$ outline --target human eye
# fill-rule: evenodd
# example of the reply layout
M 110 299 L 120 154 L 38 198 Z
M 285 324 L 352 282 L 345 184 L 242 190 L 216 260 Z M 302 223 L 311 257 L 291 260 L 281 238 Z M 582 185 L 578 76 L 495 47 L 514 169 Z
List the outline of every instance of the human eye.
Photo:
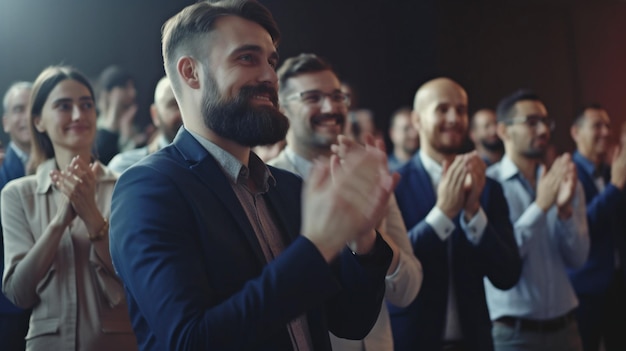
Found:
M 312 104 L 318 103 L 321 99 L 321 93 L 319 92 L 314 92 L 316 91 L 312 92 L 307 92 L 302 94 L 301 97 L 304 102 Z
M 277 69 L 277 60 L 275 59 L 271 59 L 269 60 L 268 61 L 269 65 L 275 70 Z
M 254 55 L 250 54 L 243 54 L 238 57 L 238 60 L 247 64 L 252 64 L 255 62 L 255 58 Z
M 93 109 L 94 105 L 93 107 L 93 102 L 89 101 L 90 102 L 85 102 L 81 104 L 81 108 L 85 110 L 89 110 Z
M 68 111 L 72 109 L 71 103 L 67 102 L 62 102 L 58 104 L 57 107 L 60 111 Z
M 526 120 L 526 124 L 531 127 L 535 127 L 539 124 L 540 120 L 541 119 L 535 116 L 528 116 Z
M 332 101 L 338 103 L 344 102 L 346 100 L 346 96 L 343 93 L 339 92 L 335 92 L 330 95 Z

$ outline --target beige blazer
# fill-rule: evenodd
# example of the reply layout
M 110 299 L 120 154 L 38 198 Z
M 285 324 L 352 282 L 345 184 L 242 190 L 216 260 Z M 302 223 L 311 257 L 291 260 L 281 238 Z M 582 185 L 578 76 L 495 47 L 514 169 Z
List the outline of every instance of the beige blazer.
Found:
M 57 212 L 57 205 L 63 194 L 52 186 L 49 173 L 57 166 L 52 158 L 40 165 L 35 175 L 27 176 L 10 182 L 2 191 L 0 200 L 4 242 L 4 256 L 3 293 L 17 306 L 28 309 L 33 308 L 27 338 L 27 350 L 137 350 L 136 342 L 130 323 L 122 284 L 112 269 L 111 256 L 99 257 L 88 238 L 84 223 L 78 216 L 66 229 L 58 246 L 46 248 L 56 253 L 51 266 L 44 267 L 23 260 L 40 237 Z M 115 175 L 100 164 L 97 172 L 96 201 L 102 215 L 108 217 L 110 213 L 111 198 L 116 179 Z M 43 276 L 42 280 L 35 280 L 35 276 Z
M 379 229 L 385 236 L 386 240 L 392 239 L 400 250 L 398 267 L 394 273 L 386 277 L 386 285 L 385 298 L 388 302 L 401 307 L 406 307 L 414 300 L 421 286 L 423 275 L 421 264 L 413 252 L 402 216 L 394 195 L 391 196 L 387 209 L 387 213 Z M 369 334 L 362 340 L 351 340 L 339 338 L 330 333 L 331 344 L 334 351 L 370 350 L 383 351 L 393 351 L 393 341 L 390 320 L 386 304 L 383 302 L 378 319 Z M 286 147 L 277 157 L 268 162 L 269 165 L 292 172 L 306 179 L 308 175 L 299 174 L 296 166 L 288 156 Z M 297 162 L 307 162 L 301 157 Z

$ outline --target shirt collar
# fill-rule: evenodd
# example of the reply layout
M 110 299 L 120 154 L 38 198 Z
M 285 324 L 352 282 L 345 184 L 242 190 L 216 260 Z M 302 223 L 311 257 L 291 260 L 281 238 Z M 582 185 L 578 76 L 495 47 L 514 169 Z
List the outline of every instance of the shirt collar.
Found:
M 296 170 L 297 173 L 305 180 L 308 176 L 312 166 L 312 162 L 311 162 L 295 153 L 288 145 L 285 148 L 285 154 L 287 158 L 292 164 Z
M 159 148 L 163 148 L 169 145 L 171 142 L 167 140 L 167 139 L 164 134 L 160 134 L 157 140 L 157 144 Z
M 441 179 L 443 169 L 442 165 L 438 163 L 424 152 L 421 148 L 419 152 L 419 157 L 426 171 L 429 175 L 432 183 L 435 188 L 438 185 Z
M 217 145 L 200 135 L 192 131 L 188 131 L 216 160 L 220 166 L 223 172 L 232 184 L 246 185 L 249 176 L 261 192 L 267 192 L 270 185 L 274 186 L 276 183 L 275 179 L 263 161 L 254 153 L 250 151 L 248 168 L 244 165 L 235 157 Z
M 519 169 L 511 159 L 505 154 L 501 160 L 500 163 L 500 170 L 502 179 L 507 180 L 508 180 L 514 177 L 520 173 Z
M 28 163 L 29 158 L 29 154 L 20 149 L 15 143 L 11 142 L 10 141 L 9 146 L 16 154 L 24 166 L 25 165 Z
M 573 159 L 578 162 L 578 163 L 587 174 L 594 178 L 601 176 L 605 166 L 604 164 L 601 164 L 597 170 L 596 167 L 592 162 L 577 151 L 573 154 Z

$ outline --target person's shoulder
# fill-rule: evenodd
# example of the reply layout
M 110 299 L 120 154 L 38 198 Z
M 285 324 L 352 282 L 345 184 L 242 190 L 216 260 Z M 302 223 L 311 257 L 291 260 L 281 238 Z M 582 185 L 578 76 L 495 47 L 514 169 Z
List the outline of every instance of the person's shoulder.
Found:
M 486 176 L 497 182 L 500 180 L 501 166 L 501 161 L 498 162 L 493 164 L 489 166 L 486 170 Z
M 277 166 L 273 166 L 268 164 L 267 166 L 270 171 L 272 175 L 276 180 L 277 186 L 283 184 L 300 187 L 302 185 L 303 179 L 298 175 L 287 170 L 280 168 Z
M 266 165 L 271 166 L 278 168 L 284 169 L 288 167 L 289 166 L 289 162 L 286 155 L 286 151 L 283 149 L 276 157 L 268 161 Z
M 398 173 L 402 176 L 410 173 L 414 173 L 418 171 L 416 164 L 415 156 L 407 162 L 392 170 Z
M 11 180 L 1 189 L 3 193 L 18 193 L 22 196 L 26 196 L 34 193 L 37 186 L 37 178 L 34 174 L 22 177 Z
M 144 157 L 148 155 L 148 148 L 146 147 L 136 149 L 128 150 L 118 154 L 111 159 L 107 166 L 110 169 L 118 173 L 121 173 L 134 164 L 139 161 Z

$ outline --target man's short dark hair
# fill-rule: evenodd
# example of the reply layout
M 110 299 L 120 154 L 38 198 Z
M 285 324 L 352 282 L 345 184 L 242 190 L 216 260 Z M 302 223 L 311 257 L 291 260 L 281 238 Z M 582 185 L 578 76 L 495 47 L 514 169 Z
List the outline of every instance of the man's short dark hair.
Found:
M 256 1 L 252 0 L 226 0 L 217 2 L 201 1 L 185 8 L 180 12 L 165 22 L 162 28 L 162 51 L 165 69 L 172 83 L 174 89 L 178 88 L 180 83 L 177 78 L 172 79 L 178 57 L 184 54 L 191 54 L 197 57 L 201 57 L 196 40 L 214 29 L 215 21 L 219 18 L 230 15 L 240 17 L 258 24 L 268 32 L 275 46 L 277 46 L 280 38 L 280 33 L 276 23 L 268 9 Z
M 605 109 L 601 104 L 597 103 L 594 103 L 596 102 L 585 105 L 579 109 L 572 123 L 572 126 L 580 126 L 584 118 L 584 117 L 586 110 L 590 109 L 599 110 L 605 110 Z
M 300 55 L 286 59 L 279 69 L 277 71 L 279 82 L 279 93 L 283 94 L 287 88 L 287 81 L 293 77 L 301 74 L 318 72 L 328 70 L 332 71 L 332 67 L 328 62 L 314 54 L 308 53 L 302 53 Z
M 534 91 L 527 89 L 521 89 L 516 91 L 510 95 L 502 99 L 498 104 L 496 112 L 498 122 L 505 122 L 509 120 L 514 117 L 515 113 L 515 104 L 520 101 L 530 100 L 531 101 L 542 101 L 539 97 Z
M 402 106 L 394 111 L 391 116 L 390 121 L 390 127 L 392 127 L 395 123 L 398 118 L 402 115 L 407 114 L 410 116 L 412 112 L 412 108 L 408 106 Z
M 98 79 L 98 88 L 103 92 L 109 92 L 113 89 L 117 87 L 125 87 L 129 81 L 133 81 L 133 77 L 128 71 L 121 67 L 116 65 L 112 65 L 104 69 L 101 73 Z

